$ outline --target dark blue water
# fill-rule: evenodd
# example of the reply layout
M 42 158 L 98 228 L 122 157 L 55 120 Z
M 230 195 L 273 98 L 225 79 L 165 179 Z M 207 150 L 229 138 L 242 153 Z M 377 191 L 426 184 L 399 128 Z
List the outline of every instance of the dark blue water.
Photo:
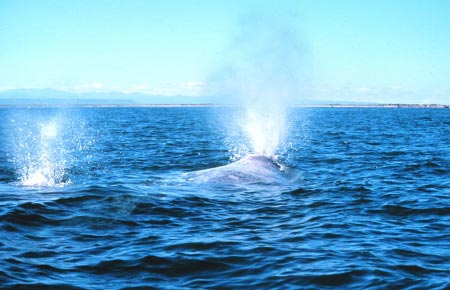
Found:
M 1 108 L 0 116 L 0 285 L 2 289 L 318 289 L 337 287 L 355 289 L 450 289 L 450 109 L 293 109 L 289 116 L 290 128 L 287 138 L 280 147 L 278 160 L 252 160 L 209 171 L 191 172 L 227 165 L 241 139 L 237 136 L 231 138 L 226 119 L 234 116 L 233 108 Z

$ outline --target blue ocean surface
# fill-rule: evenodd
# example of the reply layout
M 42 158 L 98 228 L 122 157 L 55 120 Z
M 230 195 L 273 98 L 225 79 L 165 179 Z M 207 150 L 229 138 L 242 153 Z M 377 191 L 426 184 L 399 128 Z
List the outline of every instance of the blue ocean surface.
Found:
M 328 288 L 357 289 L 450 289 L 450 109 L 298 108 L 289 109 L 285 131 L 272 157 L 253 153 L 244 129 L 239 129 L 239 109 L 230 107 L 170 108 L 132 107 L 128 108 L 72 107 L 63 108 L 9 107 L 0 109 L 0 289 L 324 289 Z

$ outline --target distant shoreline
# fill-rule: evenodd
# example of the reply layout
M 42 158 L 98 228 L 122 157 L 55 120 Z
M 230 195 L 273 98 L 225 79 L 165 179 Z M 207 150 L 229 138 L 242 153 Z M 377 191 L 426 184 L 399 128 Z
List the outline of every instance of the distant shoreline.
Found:
M 305 105 L 304 107 L 314 107 L 335 108 L 450 108 L 450 105 L 436 104 L 322 104 L 318 105 Z M 302 105 L 301 105 L 297 107 L 303 107 Z
M 57 108 L 62 107 L 67 107 L 106 108 L 131 108 L 135 107 L 150 108 L 190 108 L 213 107 L 240 107 L 237 105 L 209 104 L 0 104 L 0 108 L 12 108 L 16 107 L 20 108 L 27 107 L 53 107 Z M 450 105 L 436 104 L 301 104 L 301 105 L 290 106 L 294 108 L 439 108 L 443 109 L 450 108 Z

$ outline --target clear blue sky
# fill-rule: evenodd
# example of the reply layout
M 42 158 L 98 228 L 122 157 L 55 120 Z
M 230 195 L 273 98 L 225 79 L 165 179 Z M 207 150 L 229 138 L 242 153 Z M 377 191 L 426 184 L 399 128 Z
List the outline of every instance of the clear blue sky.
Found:
M 129 0 L 86 1 L 0 0 L 0 91 L 15 88 L 50 88 L 71 91 L 118 91 L 170 95 L 206 95 L 212 93 L 211 83 L 221 81 L 216 72 L 228 66 L 238 67 L 246 61 L 246 57 L 254 59 L 248 65 L 254 66 L 249 72 L 267 69 L 258 65 L 268 59 L 272 62 L 271 69 L 280 70 L 294 58 L 292 63 L 300 68 L 289 68 L 289 73 L 297 74 L 300 86 L 295 91 L 299 98 L 380 102 L 450 103 L 450 0 L 389 0 L 334 1 L 330 0 L 306 1 L 186 1 Z M 271 56 L 272 52 L 259 49 L 266 43 L 255 44 L 256 49 L 251 49 L 252 41 L 257 42 L 264 38 L 264 31 L 281 24 L 292 33 L 287 37 L 278 37 L 278 52 L 284 55 L 283 59 Z M 286 54 L 286 47 L 293 47 L 298 55 L 290 51 Z M 252 21 L 264 23 L 256 25 L 247 23 Z

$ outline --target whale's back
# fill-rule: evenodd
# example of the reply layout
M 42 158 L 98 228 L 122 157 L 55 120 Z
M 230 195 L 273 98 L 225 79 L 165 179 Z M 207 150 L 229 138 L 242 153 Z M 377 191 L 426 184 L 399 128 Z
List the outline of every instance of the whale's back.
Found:
M 264 156 L 256 155 L 250 155 L 230 164 L 223 166 L 191 172 L 186 174 L 187 179 L 193 181 L 203 183 L 240 183 L 244 184 L 249 183 L 271 183 L 278 180 L 284 176 L 284 168 L 281 166 L 272 159 Z

